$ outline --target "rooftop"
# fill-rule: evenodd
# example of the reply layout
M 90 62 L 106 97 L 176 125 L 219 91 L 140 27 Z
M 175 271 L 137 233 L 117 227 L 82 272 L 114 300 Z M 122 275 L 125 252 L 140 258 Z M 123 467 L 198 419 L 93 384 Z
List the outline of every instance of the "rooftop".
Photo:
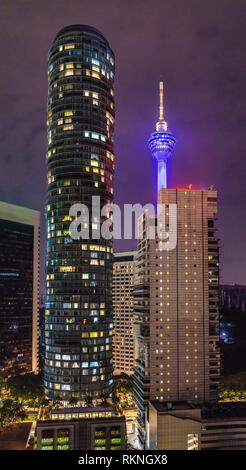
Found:
M 86 33 L 90 33 L 97 36 L 106 43 L 107 46 L 109 47 L 108 41 L 107 40 L 103 34 L 97 29 L 91 26 L 82 24 L 72 24 L 74 25 L 70 25 L 63 28 L 58 32 L 55 38 L 56 41 L 59 37 L 71 32 L 75 32 L 75 31 L 81 34 L 81 33 L 85 32 Z
M 61 408 L 53 409 L 50 412 L 50 414 L 61 414 L 80 413 L 84 413 L 105 412 L 112 412 L 116 411 L 111 407 L 110 406 L 106 407 L 100 407 L 102 406 L 94 407 L 78 407 L 74 406 L 76 407 Z
M 150 402 L 158 412 L 168 412 L 172 411 L 192 409 L 201 408 L 201 406 L 197 406 L 190 403 L 186 401 L 180 401 L 164 402 L 152 401 Z
M 202 405 L 202 419 L 217 419 L 238 418 L 246 418 L 246 402 L 232 402 L 224 403 L 206 403 Z

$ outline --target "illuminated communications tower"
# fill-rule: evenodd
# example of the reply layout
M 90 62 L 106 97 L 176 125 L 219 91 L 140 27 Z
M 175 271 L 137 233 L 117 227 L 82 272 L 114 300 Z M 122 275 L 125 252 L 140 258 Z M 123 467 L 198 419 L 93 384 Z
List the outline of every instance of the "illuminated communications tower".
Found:
M 156 131 L 151 136 L 148 142 L 151 151 L 154 158 L 156 158 L 158 165 L 158 191 L 163 188 L 167 188 L 167 161 L 171 158 L 175 145 L 176 141 L 175 137 L 171 132 L 167 130 L 167 123 L 164 119 L 163 92 L 163 83 L 164 82 L 160 81 L 160 108 L 159 119 L 156 125 Z

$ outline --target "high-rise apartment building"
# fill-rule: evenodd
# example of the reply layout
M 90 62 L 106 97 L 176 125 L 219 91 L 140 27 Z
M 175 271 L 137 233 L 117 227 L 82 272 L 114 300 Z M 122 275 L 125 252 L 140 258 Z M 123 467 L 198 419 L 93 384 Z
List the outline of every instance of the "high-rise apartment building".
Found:
M 158 193 L 158 202 L 164 209 L 157 218 L 151 217 L 145 212 L 140 220 L 143 230 L 143 238 L 139 239 L 138 246 L 136 277 L 136 286 L 134 292 L 136 363 L 134 378 L 135 386 L 135 395 L 139 412 L 139 437 L 143 444 L 145 439 L 145 419 L 146 405 L 149 400 L 156 400 L 161 402 L 186 401 L 197 403 L 216 400 L 218 386 L 220 366 L 219 337 L 219 250 L 215 224 L 217 209 L 217 193 L 212 187 L 207 191 L 193 189 L 191 185 L 185 188 L 171 189 L 162 186 Z M 152 225 L 155 229 L 155 236 L 151 239 L 147 234 Z M 170 244 L 165 243 L 169 240 Z
M 112 240 L 100 237 L 101 223 L 106 219 L 99 214 L 92 214 L 92 197 L 100 197 L 100 208 L 113 201 L 113 192 L 114 156 L 113 151 L 114 116 L 114 55 L 105 37 L 97 30 L 89 26 L 81 25 L 73 25 L 64 28 L 57 35 L 49 51 L 48 60 L 48 105 L 47 114 L 48 134 L 47 167 L 48 190 L 46 211 L 47 215 L 47 291 L 45 321 L 46 325 L 45 392 L 47 397 L 52 398 L 58 396 L 65 401 L 72 396 L 83 399 L 85 395 L 96 398 L 110 393 L 113 382 L 112 343 L 113 322 L 112 301 L 112 261 L 113 255 Z M 82 215 L 84 210 L 89 209 L 89 222 L 82 222 L 82 228 L 89 228 L 88 237 L 75 239 L 70 237 L 70 222 L 75 219 L 69 215 L 70 208 L 75 204 L 83 204 Z
M 133 314 L 133 293 L 135 273 L 135 258 L 136 252 L 132 251 L 128 252 L 114 253 L 113 278 L 113 288 L 112 292 L 113 298 L 114 325 L 113 354 L 114 374 L 119 375 L 123 373 L 130 375 L 133 373 L 134 361 L 134 347 L 133 324 L 134 315 Z
M 0 375 L 6 377 L 27 372 L 37 373 L 39 368 L 39 270 L 40 248 L 40 212 L 11 204 L 0 202 L 0 333 Z

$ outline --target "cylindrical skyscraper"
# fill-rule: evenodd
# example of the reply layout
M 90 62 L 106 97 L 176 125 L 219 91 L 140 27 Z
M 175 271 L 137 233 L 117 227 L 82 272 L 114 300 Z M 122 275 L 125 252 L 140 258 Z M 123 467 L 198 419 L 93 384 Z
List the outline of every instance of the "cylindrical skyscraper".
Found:
M 164 119 L 163 92 L 163 83 L 161 80 L 160 85 L 160 101 L 159 116 L 159 120 L 156 124 L 156 131 L 151 136 L 148 142 L 152 155 L 157 161 L 158 168 L 158 172 L 157 183 L 158 191 L 163 188 L 167 188 L 167 161 L 171 158 L 174 148 L 176 141 L 174 134 L 167 130 L 167 123 Z
M 48 191 L 47 196 L 47 290 L 45 323 L 46 327 L 45 388 L 46 396 L 51 399 L 57 397 L 65 401 L 72 397 L 82 399 L 88 396 L 93 399 L 108 395 L 112 388 L 112 331 L 113 326 L 111 293 L 112 285 L 112 241 L 91 235 L 93 230 L 100 230 L 102 220 L 97 216 L 92 216 L 92 196 L 100 196 L 100 207 L 113 202 L 113 182 L 114 166 L 113 143 L 114 121 L 114 55 L 106 39 L 98 30 L 86 25 L 73 25 L 64 28 L 58 33 L 49 51 L 48 60 L 48 80 L 49 84 L 47 117 L 48 133 L 47 166 Z M 73 204 L 83 204 L 87 206 L 90 215 L 90 239 L 74 239 L 70 237 L 69 227 L 72 219 L 68 212 Z

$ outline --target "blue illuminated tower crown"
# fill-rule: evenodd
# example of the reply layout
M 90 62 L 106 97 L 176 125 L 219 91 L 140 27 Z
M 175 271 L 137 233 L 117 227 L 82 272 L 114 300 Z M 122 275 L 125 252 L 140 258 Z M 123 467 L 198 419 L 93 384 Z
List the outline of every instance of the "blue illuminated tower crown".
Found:
M 176 141 L 175 137 L 173 133 L 167 130 L 167 123 L 164 119 L 163 94 L 163 83 L 164 82 L 160 81 L 160 106 L 159 119 L 156 125 L 156 132 L 152 133 L 148 141 L 149 146 L 152 153 L 153 158 L 157 159 L 158 169 L 158 191 L 163 188 L 167 188 L 167 161 L 171 158 L 175 145 Z

